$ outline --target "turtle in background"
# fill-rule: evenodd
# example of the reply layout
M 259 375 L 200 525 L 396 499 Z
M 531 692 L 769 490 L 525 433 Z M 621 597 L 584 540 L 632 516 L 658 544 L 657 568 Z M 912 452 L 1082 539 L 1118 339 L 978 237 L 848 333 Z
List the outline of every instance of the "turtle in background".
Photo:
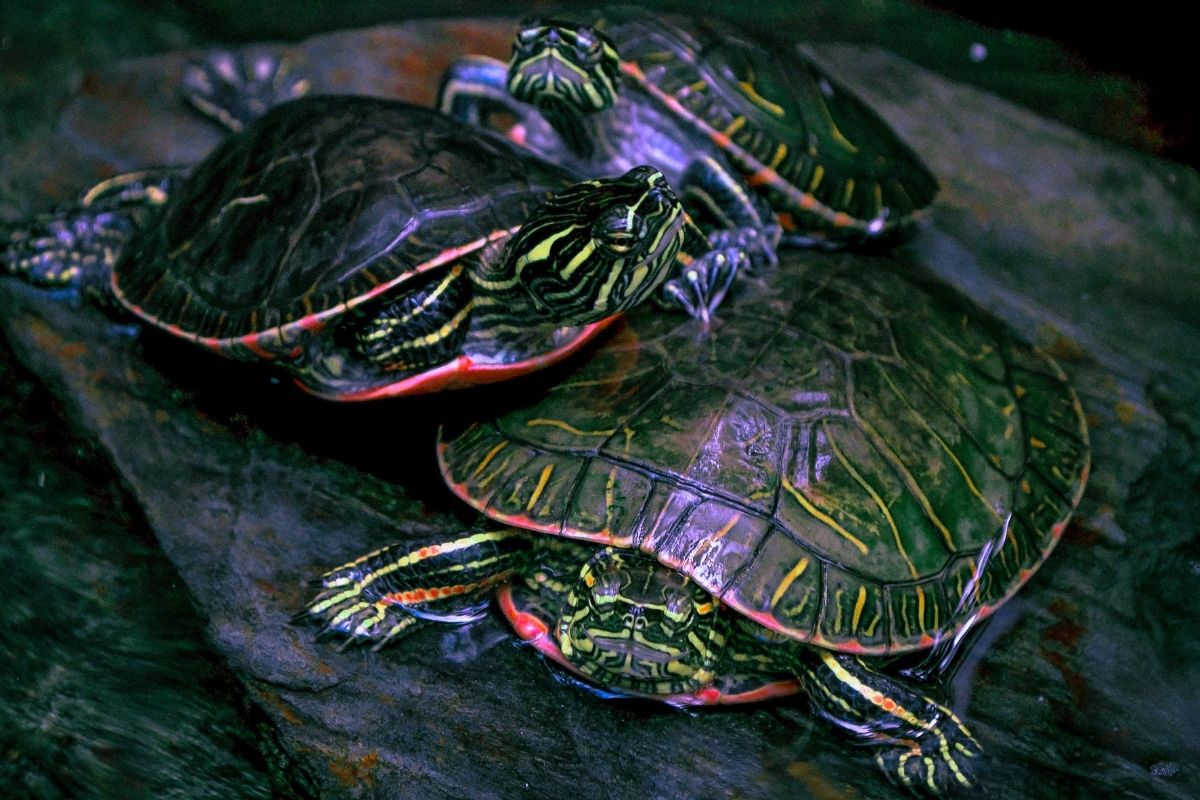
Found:
M 827 248 L 889 240 L 926 212 L 938 189 L 937 181 L 920 159 L 876 113 L 791 44 L 762 44 L 728 24 L 672 17 L 672 22 L 636 7 L 618 7 L 529 20 L 516 33 L 509 63 L 475 55 L 456 62 L 441 80 L 439 108 L 474 122 L 487 124 L 498 111 L 517 120 L 509 135 L 538 153 L 583 174 L 602 174 L 644 161 L 658 165 L 692 210 L 712 220 L 727 238 L 750 248 L 756 263 L 773 263 L 776 243 Z
M 223 57 L 184 80 L 191 102 L 234 132 L 193 170 L 154 170 L 111 177 L 83 195 L 77 205 L 0 233 L 0 264 L 33 284 L 81 288 L 127 310 L 153 326 L 231 358 L 269 361 L 292 373 L 303 388 L 333 400 L 364 400 L 502 380 L 550 365 L 578 349 L 620 313 L 650 297 L 673 271 L 689 276 L 671 284 L 694 312 L 705 316 L 718 301 L 743 256 L 735 248 L 713 248 L 688 219 L 659 170 L 639 164 L 617 178 L 584 180 L 491 133 L 428 109 L 396 101 L 354 96 L 306 97 L 270 106 L 273 98 L 303 93 L 304 84 L 284 82 L 274 61 L 241 64 Z
M 926 682 L 946 666 L 966 631 L 1018 591 L 1053 550 L 1080 498 L 1090 469 L 1088 436 L 1080 403 L 1059 367 L 966 299 L 941 286 L 922 284 L 886 260 L 825 254 L 784 261 L 770 279 L 750 278 L 722 309 L 722 324 L 697 336 L 696 324 L 645 310 L 628 314 L 623 332 L 592 351 L 577 371 L 507 413 L 441 429 L 436 450 L 443 477 L 453 493 L 485 516 L 477 527 L 378 549 L 327 573 L 305 613 L 345 640 L 383 645 L 434 621 L 462 621 L 481 613 L 492 596 L 519 636 L 550 660 L 602 691 L 686 705 L 742 704 L 803 690 L 814 713 L 875 748 L 875 761 L 892 780 L 918 793 L 937 794 L 969 786 L 982 749 L 970 730 Z M 896 671 L 894 656 L 926 652 L 930 661 L 915 671 Z

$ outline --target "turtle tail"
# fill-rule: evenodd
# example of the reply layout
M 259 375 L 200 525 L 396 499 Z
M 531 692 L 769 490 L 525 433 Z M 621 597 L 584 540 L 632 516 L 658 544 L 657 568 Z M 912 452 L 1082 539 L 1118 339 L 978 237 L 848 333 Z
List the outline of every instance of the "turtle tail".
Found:
M 916 795 L 937 796 L 973 787 L 972 766 L 982 754 L 982 748 L 959 718 L 949 708 L 926 696 L 904 681 L 873 670 L 860 659 L 827 651 L 818 651 L 814 659 L 799 671 L 815 713 L 858 737 L 863 743 L 879 748 L 874 760 L 890 779 Z
M 107 304 L 114 303 L 110 288 L 112 269 L 123 247 L 133 233 L 144 224 L 152 211 L 165 202 L 171 185 L 178 173 L 173 170 L 157 170 L 119 175 L 104 181 L 84 194 L 77 202 L 37 216 L 11 228 L 0 228 L 0 265 L 7 272 L 39 287 L 72 289 Z

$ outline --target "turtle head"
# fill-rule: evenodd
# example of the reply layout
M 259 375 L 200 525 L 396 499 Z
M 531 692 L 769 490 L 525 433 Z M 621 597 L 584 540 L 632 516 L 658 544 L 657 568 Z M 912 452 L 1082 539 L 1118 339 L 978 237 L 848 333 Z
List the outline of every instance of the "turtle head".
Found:
M 635 168 L 619 178 L 588 181 L 571 186 L 548 199 L 509 242 L 494 274 L 486 273 L 476 279 L 479 294 L 500 295 L 511 316 L 573 326 L 595 322 L 631 308 L 648 298 L 670 272 L 684 240 L 686 216 L 675 194 L 657 169 L 644 166 Z
M 515 37 L 508 75 L 508 91 L 516 99 L 542 108 L 584 114 L 603 111 L 612 106 L 616 98 L 619 56 L 611 40 L 593 27 L 552 20 L 533 20 L 525 23 Z
M 559 649 L 583 675 L 602 686 L 641 694 L 663 696 L 694 691 L 712 682 L 716 652 L 722 640 L 716 629 L 718 602 L 705 590 L 681 574 L 643 555 L 603 548 L 584 564 L 575 587 L 569 592 L 557 629 Z

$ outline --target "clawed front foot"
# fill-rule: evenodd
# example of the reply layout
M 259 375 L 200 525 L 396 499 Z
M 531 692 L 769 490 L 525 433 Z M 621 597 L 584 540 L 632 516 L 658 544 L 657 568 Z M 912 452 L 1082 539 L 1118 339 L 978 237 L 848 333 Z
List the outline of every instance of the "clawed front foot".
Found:
M 677 276 L 665 282 L 660 291 L 660 299 L 668 307 L 681 308 L 693 317 L 707 325 L 724 298 L 739 270 L 746 268 L 749 263 L 749 259 L 744 249 L 737 247 L 723 247 L 712 250 L 682 266 Z
M 284 58 L 272 55 L 261 55 L 246 57 L 239 53 L 219 51 L 189 65 L 183 77 L 183 92 L 185 99 L 202 113 L 234 132 L 240 131 L 275 105 L 300 97 L 310 89 L 310 81 L 291 75 L 289 62 Z
M 115 308 L 109 287 L 112 267 L 129 237 L 142 225 L 153 210 L 165 203 L 179 172 L 170 168 L 118 175 L 101 182 L 83 195 L 78 202 L 40 215 L 16 227 L 0 231 L 0 265 L 7 272 L 37 286 L 72 289 Z
M 453 540 L 421 545 L 395 545 L 374 551 L 326 573 L 320 580 L 321 590 L 298 617 L 316 619 L 324 623 L 322 633 L 344 637 L 346 643 L 371 643 L 376 649 L 431 622 L 460 625 L 483 617 L 497 584 L 507 581 L 530 550 L 529 537 L 514 530 L 473 532 Z
M 713 249 L 738 249 L 746 254 L 745 268 L 749 274 L 758 274 L 778 266 L 777 244 L 779 236 L 778 228 L 743 227 L 730 229 L 719 229 L 708 234 L 707 238 Z

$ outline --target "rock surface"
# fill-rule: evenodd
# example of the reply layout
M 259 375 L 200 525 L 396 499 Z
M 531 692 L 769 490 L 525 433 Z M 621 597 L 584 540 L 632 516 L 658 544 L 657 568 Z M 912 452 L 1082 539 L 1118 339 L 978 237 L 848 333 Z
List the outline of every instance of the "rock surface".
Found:
M 0 288 L 5 329 L 20 357 L 62 397 L 71 414 L 107 451 L 207 621 L 211 640 L 276 725 L 299 783 L 320 796 L 625 797 L 892 797 L 894 792 L 855 750 L 802 715 L 803 704 L 694 714 L 608 702 L 561 684 L 493 618 L 457 631 L 426 631 L 383 653 L 340 652 L 308 626 L 288 624 L 310 591 L 306 581 L 325 566 L 408 533 L 424 533 L 468 520 L 437 482 L 431 441 L 436 420 L 488 395 L 349 408 L 321 404 L 249 367 L 223 362 L 152 334 L 136 337 L 94 312 L 55 302 L 6 281 Z M 1200 178 L 1190 170 L 1109 148 L 990 96 L 938 78 L 879 50 L 823 45 L 813 54 L 886 117 L 926 160 L 944 184 L 934 214 L 900 256 L 959 288 L 1060 359 L 1082 396 L 1093 436 L 1093 474 L 1078 519 L 1047 565 L 991 623 L 958 680 L 958 704 L 990 752 L 981 797 L 1191 797 L 1200 794 L 1200 641 L 1200 536 L 1200 378 Z M 220 134 L 191 115 L 174 96 L 185 55 L 127 62 L 87 77 L 53 129 L 2 155 L 14 204 L 0 210 L 7 219 L 73 195 L 100 177 L 145 165 L 195 162 Z M 503 53 L 508 23 L 416 23 L 322 36 L 283 50 L 321 91 L 371 93 L 428 102 L 441 69 L 462 52 Z

